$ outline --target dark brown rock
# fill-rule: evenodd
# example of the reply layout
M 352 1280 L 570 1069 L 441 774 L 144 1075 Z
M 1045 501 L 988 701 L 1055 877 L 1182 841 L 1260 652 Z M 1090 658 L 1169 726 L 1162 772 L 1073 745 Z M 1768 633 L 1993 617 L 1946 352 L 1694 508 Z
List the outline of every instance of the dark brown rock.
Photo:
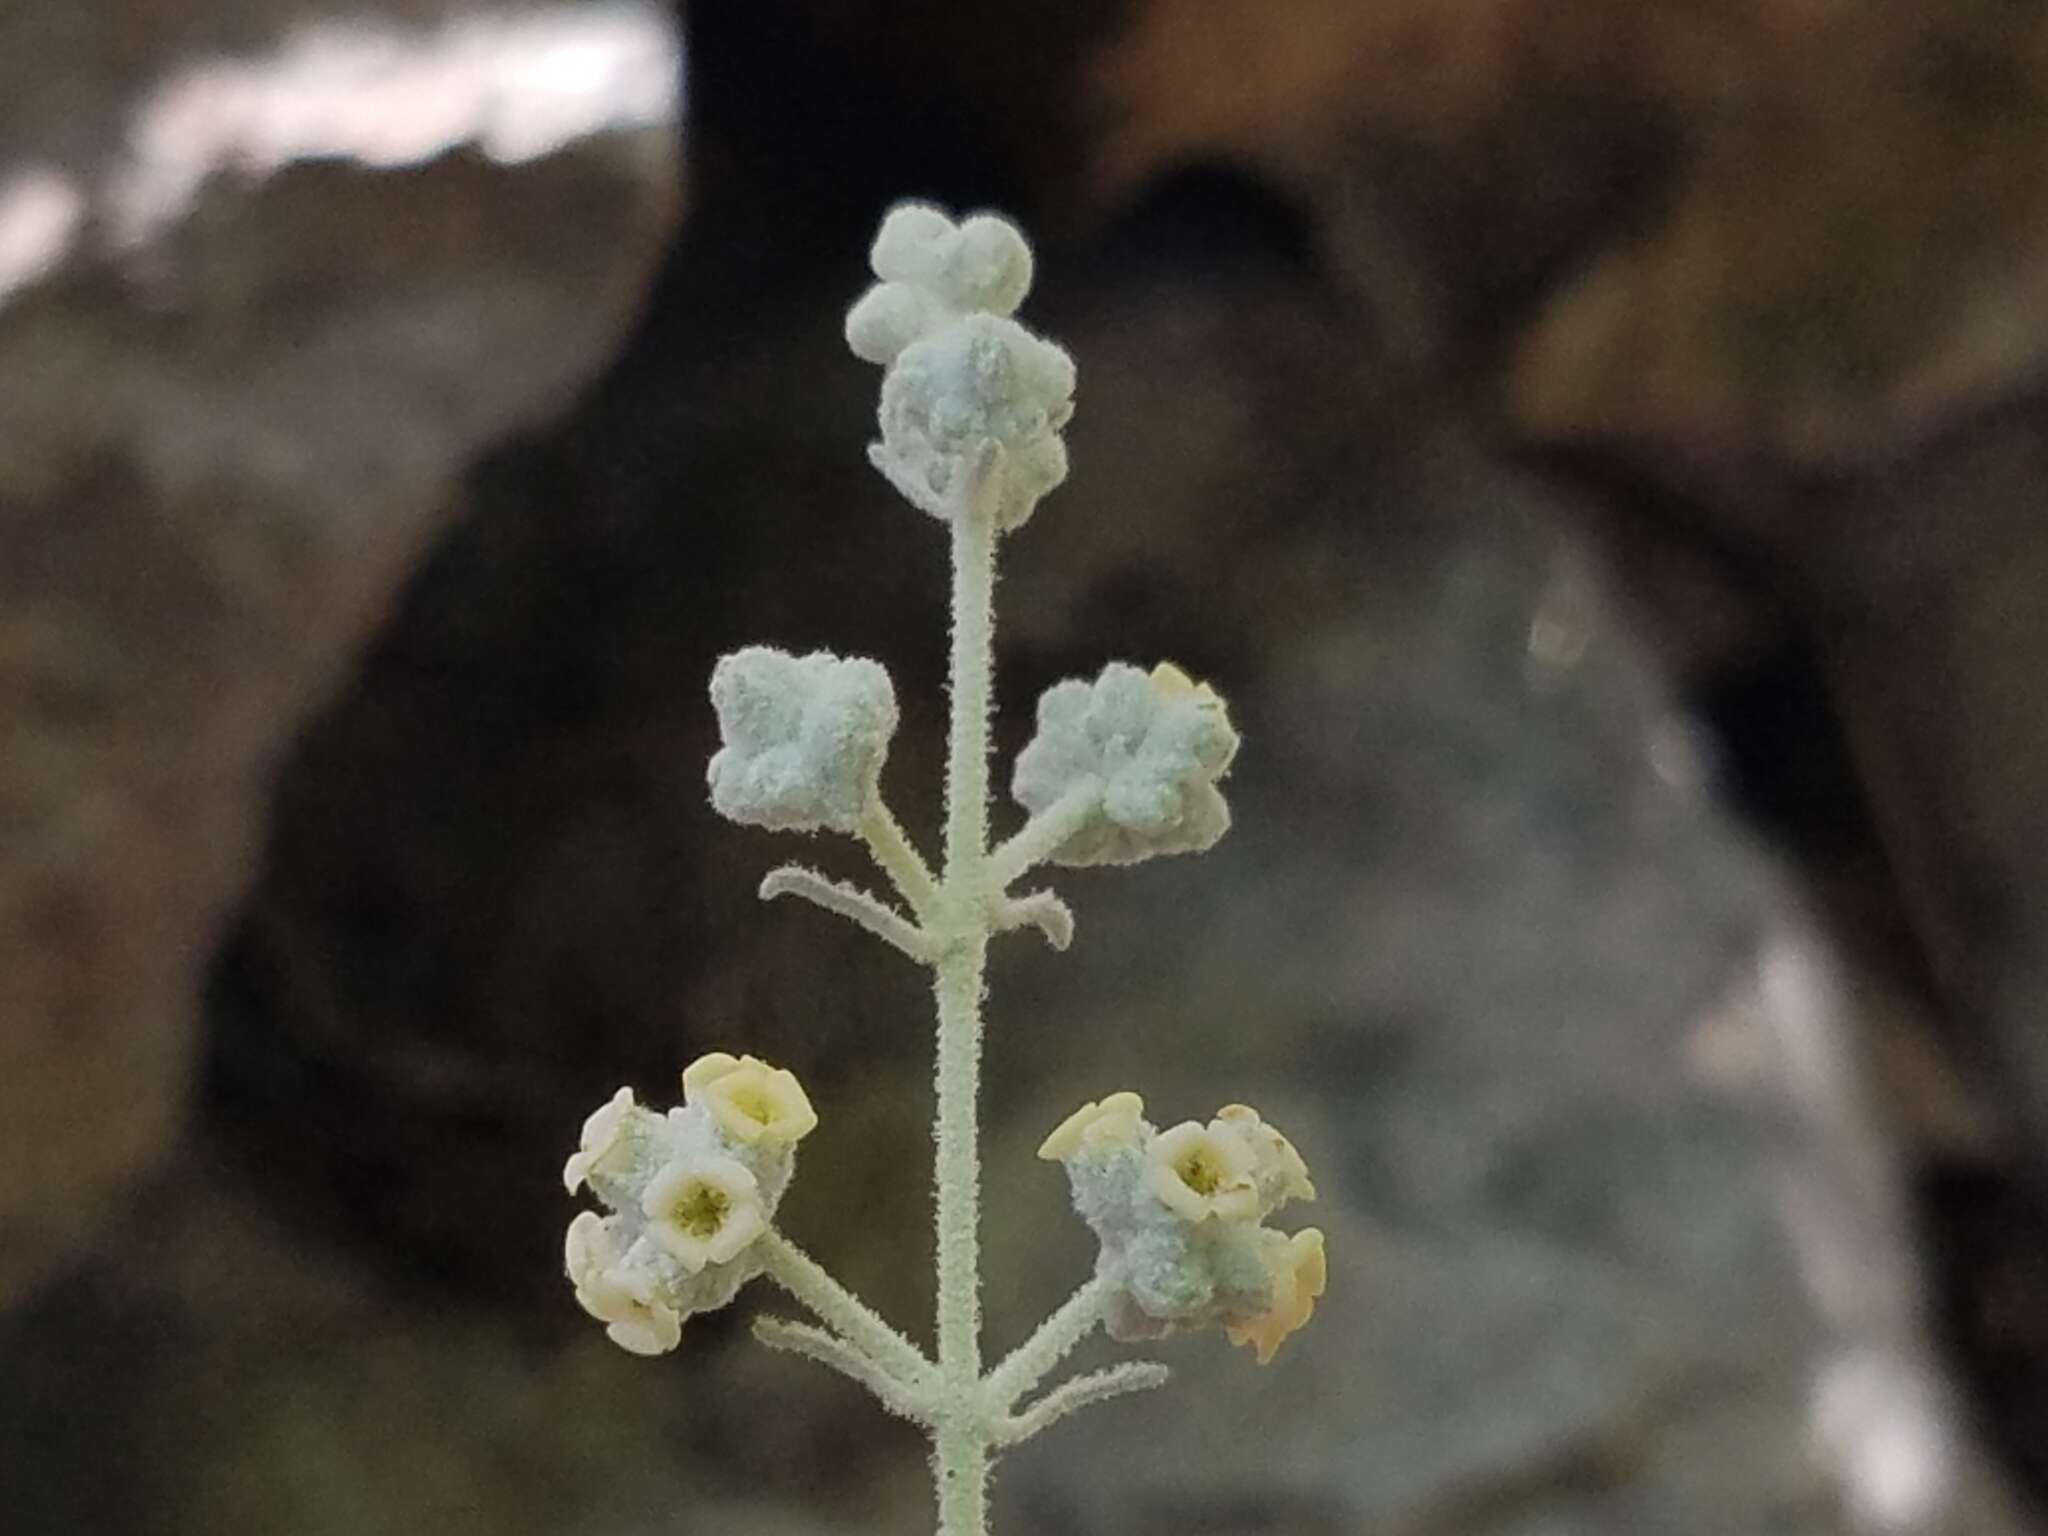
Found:
M 249 879 L 275 762 L 376 621 L 422 547 L 457 506 L 456 475 L 486 442 L 556 411 L 615 341 L 630 315 L 675 211 L 675 147 L 666 20 L 656 11 L 557 12 L 524 22 L 488 6 L 419 3 L 350 34 L 311 25 L 360 17 L 331 6 L 10 6 L 0 23 L 0 613 L 0 1018 L 0 1298 L 44 1272 L 172 1133 L 190 1074 L 196 987 L 225 915 Z M 613 78 L 565 84 L 532 68 L 541 50 L 581 36 Z
M 1653 215 L 1590 252 L 1583 271 L 1554 288 L 1512 367 L 1509 408 L 1519 427 L 1542 440 L 1626 444 L 1668 463 L 1729 468 L 1760 462 L 1816 472 L 1897 461 L 1945 432 L 1961 417 L 2012 395 L 2048 362 L 2047 164 L 2038 150 L 2048 118 L 2048 19 L 2035 7 L 1985 0 L 1938 6 L 1896 0 L 1876 7 L 1819 6 L 1746 54 L 1740 87 L 1696 119 L 1697 154 L 1661 187 Z

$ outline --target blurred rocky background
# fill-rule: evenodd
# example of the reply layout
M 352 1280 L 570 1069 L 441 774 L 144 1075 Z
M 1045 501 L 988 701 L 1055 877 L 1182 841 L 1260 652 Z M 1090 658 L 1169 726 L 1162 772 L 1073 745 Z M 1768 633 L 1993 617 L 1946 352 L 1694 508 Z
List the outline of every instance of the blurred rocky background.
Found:
M 1001 684 L 1012 751 L 1039 687 L 1112 656 L 1173 657 L 1224 688 L 1244 733 L 1233 834 L 1210 856 L 1064 879 L 1082 926 L 1072 954 L 1001 953 L 990 1047 L 990 1329 L 1015 1339 L 1081 1275 L 1086 1241 L 1031 1147 L 1075 1101 L 1130 1082 L 1170 1119 L 1242 1096 L 1288 1127 L 1316 1165 L 1335 1276 L 1314 1328 L 1263 1372 L 1206 1339 L 1171 1347 L 1172 1394 L 1114 1405 L 1014 1456 L 996 1486 L 1005 1532 L 1460 1536 L 2025 1533 L 2048 1497 L 2048 836 L 2048 536 L 2033 508 L 2048 469 L 2039 362 L 2048 334 L 2048 12 L 2023 0 L 1155 0 L 1014 7 L 908 0 L 519 5 L 499 0 L 21 0 L 0 21 L 0 1529 L 30 1533 L 902 1532 L 929 1528 L 921 1444 L 836 1381 L 745 1342 L 753 1295 L 654 1366 L 608 1347 L 559 1282 L 560 1166 L 582 1116 L 623 1080 L 656 1098 L 696 1050 L 737 1043 L 800 1069 L 825 1115 L 784 1213 L 806 1244 L 899 1320 L 926 1317 L 927 1010 L 918 976 L 851 930 L 749 894 L 786 848 L 713 819 L 701 791 L 712 659 L 756 638 L 881 656 L 907 708 L 887 787 L 917 835 L 934 833 L 944 549 L 861 463 L 875 379 L 837 340 L 877 212 L 902 194 L 1013 210 L 1044 237 L 1032 317 L 1080 358 L 1073 480 L 1006 551 Z

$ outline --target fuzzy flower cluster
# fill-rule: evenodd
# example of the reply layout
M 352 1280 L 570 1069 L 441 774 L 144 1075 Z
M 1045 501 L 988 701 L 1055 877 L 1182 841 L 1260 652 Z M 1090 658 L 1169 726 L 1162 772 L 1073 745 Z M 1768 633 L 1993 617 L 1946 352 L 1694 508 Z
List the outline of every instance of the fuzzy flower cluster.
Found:
M 1288 1201 L 1316 1196 L 1303 1161 L 1289 1140 L 1246 1105 L 1225 1106 L 1206 1125 L 1192 1120 L 1160 1132 L 1143 1119 L 1143 1102 L 1136 1093 L 1119 1092 L 1076 1111 L 1045 1140 L 1038 1155 L 1065 1165 L 1076 1208 L 1102 1243 L 1098 1272 L 1115 1276 L 1121 1285 L 1105 1324 L 1112 1337 L 1127 1341 L 1160 1337 L 1215 1324 L 1267 1364 L 1284 1340 L 1307 1322 L 1327 1283 L 1323 1235 L 1314 1227 L 1289 1235 L 1262 1224 Z
M 626 1087 L 590 1117 L 563 1174 L 570 1194 L 587 1184 L 609 1213 L 581 1212 L 568 1227 L 564 1262 L 578 1301 L 620 1347 L 645 1356 L 675 1349 L 686 1317 L 724 1306 L 758 1270 L 748 1249 L 765 1231 L 793 1172 L 796 1144 L 817 1125 L 817 1117 L 795 1076 L 754 1058 L 715 1053 L 699 1058 L 681 1076 L 686 1103 L 662 1113 L 640 1106 Z
M 778 830 L 855 832 L 872 799 L 899 716 L 891 680 L 879 662 L 818 652 L 797 658 L 772 647 L 753 646 L 722 657 L 714 671 L 710 689 L 724 746 L 709 762 L 708 777 L 714 808 L 734 821 Z
M 958 492 L 983 454 L 999 449 L 1005 462 L 994 524 L 1004 532 L 1023 525 L 1042 497 L 1065 480 L 1069 462 L 1060 432 L 1071 416 L 1076 371 L 1067 353 L 1010 319 L 1029 289 L 1033 274 L 1030 250 L 1013 224 L 993 215 L 976 215 L 957 224 L 931 205 L 906 204 L 890 211 L 869 257 L 878 282 L 849 311 L 845 337 L 856 356 L 885 367 L 879 412 L 880 440 L 870 447 L 870 460 L 914 506 L 945 519 L 958 512 Z
M 1163 662 L 1149 674 L 1127 663 L 1110 663 L 1093 682 L 1073 678 L 1054 685 L 1039 698 L 1036 733 L 1014 764 L 1013 797 L 1033 814 L 1048 810 L 1067 796 L 1100 788 L 1093 811 L 1051 855 L 1053 862 L 1071 866 L 1133 863 L 1153 856 L 1207 850 L 1229 829 L 1229 809 L 1216 783 L 1228 770 L 1240 743 L 1221 698 L 1206 684 L 1196 684 L 1174 665 Z

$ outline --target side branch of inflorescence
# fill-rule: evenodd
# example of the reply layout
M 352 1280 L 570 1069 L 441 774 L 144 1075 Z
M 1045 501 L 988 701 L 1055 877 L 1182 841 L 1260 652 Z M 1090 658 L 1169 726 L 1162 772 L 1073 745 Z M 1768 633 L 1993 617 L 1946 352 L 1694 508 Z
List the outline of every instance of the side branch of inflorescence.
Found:
M 768 1277 L 859 1350 L 911 1394 L 914 1399 L 928 1396 L 937 1378 L 934 1363 L 909 1340 L 854 1295 L 778 1230 L 772 1227 L 757 1240 Z
M 886 1410 L 929 1429 L 933 1427 L 931 1394 L 899 1379 L 873 1357 L 843 1337 L 827 1329 L 779 1318 L 757 1318 L 752 1328 L 756 1338 L 768 1347 L 800 1355 L 846 1376 L 874 1396 Z
M 869 802 L 860 824 L 860 833 L 876 864 L 885 872 L 922 926 L 932 927 L 942 909 L 942 897 L 936 877 L 878 793 Z
M 1100 1324 L 1116 1287 L 1113 1278 L 1099 1273 L 1079 1288 L 1034 1331 L 1031 1336 L 990 1372 L 984 1387 L 984 1398 L 992 1411 L 1007 1411 L 1057 1366 L 1073 1348 Z
M 1051 856 L 1094 816 L 1102 801 L 1103 785 L 1099 778 L 1085 777 L 1058 800 L 1034 816 L 1021 829 L 989 854 L 987 864 L 989 881 L 995 890 L 1002 891 Z
M 1009 931 L 1026 927 L 1036 927 L 1050 947 L 1061 952 L 1070 946 L 1074 933 L 1074 919 L 1071 911 L 1060 897 L 1052 891 L 1041 889 L 1016 898 L 1003 898 L 995 912 L 994 925 L 998 931 Z
M 1029 1439 L 1077 1410 L 1124 1395 L 1163 1386 L 1170 1378 L 1168 1367 L 1156 1362 L 1130 1362 L 1069 1379 L 1023 1410 L 997 1418 L 990 1426 L 991 1442 L 998 1447 L 1012 1446 Z
M 787 895 L 796 896 L 851 921 L 915 961 L 928 965 L 936 960 L 936 946 L 929 935 L 869 893 L 804 866 L 787 865 L 770 872 L 763 880 L 757 895 L 764 901 Z

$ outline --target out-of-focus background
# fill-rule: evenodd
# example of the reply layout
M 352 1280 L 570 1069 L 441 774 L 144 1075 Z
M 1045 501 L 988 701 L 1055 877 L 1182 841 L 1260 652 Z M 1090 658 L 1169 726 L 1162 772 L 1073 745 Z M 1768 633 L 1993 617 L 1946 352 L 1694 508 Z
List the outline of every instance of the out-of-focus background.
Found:
M 2048 1526 L 2048 393 L 2048 9 L 2011 0 L 710 0 L 676 12 L 646 0 L 15 0 L 0 9 L 0 1530 L 11 1536 L 612 1536 L 927 1530 L 922 1444 L 838 1381 L 746 1340 L 754 1292 L 652 1364 L 611 1348 L 559 1279 L 560 1166 L 584 1115 L 622 1081 L 659 1100 L 692 1054 L 732 1045 L 798 1068 L 822 1110 L 785 1223 L 893 1318 L 927 1317 L 928 1014 L 919 976 L 848 928 L 750 895 L 787 846 L 714 820 L 702 794 L 711 661 L 756 639 L 882 657 L 907 707 L 886 785 L 916 835 L 934 833 L 944 548 L 862 462 L 877 379 L 838 340 L 878 213 L 902 195 L 1013 212 L 1041 239 L 1031 318 L 1080 360 L 1073 479 L 1004 550 L 1000 744 L 1014 752 L 1040 687 L 1112 657 L 1174 657 L 1226 691 L 1243 734 L 1232 835 L 1210 856 L 1061 878 L 1081 927 L 1066 958 L 1017 939 L 996 964 L 988 1101 L 988 1315 L 997 1345 L 1018 1338 L 1087 1268 L 1090 1250 L 1035 1142 L 1076 1101 L 1131 1084 L 1169 1121 L 1247 1098 L 1288 1129 L 1315 1165 L 1334 1276 L 1314 1325 L 1263 1372 L 1210 1336 L 1168 1345 L 1176 1386 L 1061 1427 L 1002 1465 L 995 1510 L 1007 1535 L 2011 1536 Z

